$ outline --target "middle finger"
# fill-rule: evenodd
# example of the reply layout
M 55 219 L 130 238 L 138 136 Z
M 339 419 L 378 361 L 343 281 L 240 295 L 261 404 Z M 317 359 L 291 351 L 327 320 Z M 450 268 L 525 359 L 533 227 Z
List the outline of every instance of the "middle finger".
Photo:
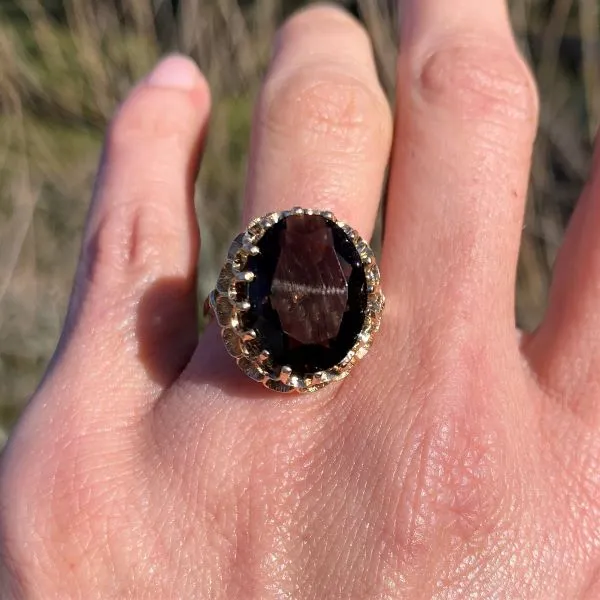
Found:
M 372 234 L 391 145 L 392 125 L 391 110 L 378 80 L 370 41 L 363 27 L 345 11 L 331 7 L 320 6 L 303 10 L 290 18 L 279 32 L 271 64 L 260 95 L 254 118 L 244 212 L 244 223 L 273 211 L 285 210 L 296 206 L 330 211 L 354 228 L 367 240 Z M 237 371 L 234 361 L 227 357 L 215 326 L 208 328 L 178 386 L 178 390 L 193 389 L 192 397 L 198 394 L 198 381 L 205 382 L 205 394 L 220 393 L 222 379 Z M 245 398 L 248 387 L 238 386 L 235 394 Z
M 279 33 L 273 58 L 259 101 L 255 116 L 245 209 L 245 221 L 269 212 L 298 206 L 329 210 L 358 230 L 367 240 L 372 232 L 390 149 L 392 122 L 390 109 L 377 77 L 370 40 L 361 25 L 344 11 L 330 7 L 318 7 L 302 11 L 288 20 Z
M 431 323 L 441 324 L 447 331 L 462 331 L 474 325 L 476 332 L 486 331 L 492 340 L 501 336 L 513 347 L 515 343 L 514 302 L 515 275 L 530 163 L 537 118 L 537 98 L 534 83 L 513 39 L 505 0 L 457 0 L 448 3 L 435 0 L 399 0 L 403 10 L 403 32 L 398 63 L 397 106 L 394 151 L 390 167 L 390 193 L 381 271 L 396 287 L 388 286 L 387 295 L 392 307 L 400 296 L 411 315 L 405 319 L 420 340 L 427 330 L 440 339 L 439 327 L 429 330 Z

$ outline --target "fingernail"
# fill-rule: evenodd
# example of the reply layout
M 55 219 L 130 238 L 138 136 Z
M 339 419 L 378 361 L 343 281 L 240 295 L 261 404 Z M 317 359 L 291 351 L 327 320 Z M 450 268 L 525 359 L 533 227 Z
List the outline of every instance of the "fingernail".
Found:
M 198 68 L 192 59 L 183 56 L 175 55 L 166 58 L 161 61 L 150 74 L 147 79 L 147 83 L 152 86 L 166 88 L 184 90 L 190 90 L 196 87 L 200 80 L 200 74 Z

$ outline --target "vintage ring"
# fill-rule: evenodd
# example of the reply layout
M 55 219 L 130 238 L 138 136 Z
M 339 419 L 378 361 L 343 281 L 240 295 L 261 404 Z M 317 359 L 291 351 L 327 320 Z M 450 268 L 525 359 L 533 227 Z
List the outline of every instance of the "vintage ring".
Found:
M 247 376 L 278 392 L 311 392 L 347 376 L 353 365 L 366 354 L 379 327 L 385 300 L 380 287 L 380 275 L 372 250 L 356 231 L 327 211 L 295 208 L 254 219 L 232 243 L 215 288 L 208 296 L 204 311 L 216 317 L 226 349 Z

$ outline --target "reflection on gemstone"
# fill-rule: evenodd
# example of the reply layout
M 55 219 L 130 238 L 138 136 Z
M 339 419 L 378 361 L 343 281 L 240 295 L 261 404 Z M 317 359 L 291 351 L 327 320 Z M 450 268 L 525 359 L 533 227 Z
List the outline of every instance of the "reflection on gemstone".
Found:
M 299 214 L 284 218 L 269 229 L 257 243 L 260 252 L 257 256 L 249 258 L 246 268 L 255 274 L 255 279 L 247 286 L 251 308 L 243 317 L 243 327 L 256 330 L 262 346 L 268 350 L 274 362 L 279 365 L 289 365 L 295 373 L 302 376 L 330 368 L 341 361 L 354 344 L 364 322 L 367 296 L 365 272 L 358 251 L 343 230 L 332 221 L 320 215 Z
M 299 215 L 290 218 L 285 229 L 280 234 L 280 254 L 271 287 L 271 304 L 277 312 L 284 332 L 301 344 L 311 344 L 326 343 L 338 334 L 348 299 L 347 279 L 351 271 L 350 265 L 336 253 L 333 243 L 332 232 L 324 218 L 312 215 Z

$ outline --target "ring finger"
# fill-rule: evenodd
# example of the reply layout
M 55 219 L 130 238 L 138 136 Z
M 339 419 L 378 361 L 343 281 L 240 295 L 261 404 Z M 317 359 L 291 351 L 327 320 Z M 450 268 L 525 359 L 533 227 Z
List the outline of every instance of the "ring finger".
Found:
M 377 77 L 371 45 L 365 30 L 347 12 L 329 7 L 319 7 L 302 11 L 290 19 L 279 33 L 272 62 L 262 90 L 255 115 L 245 208 L 245 220 L 273 211 L 298 206 L 332 210 L 340 219 L 350 222 L 366 239 L 371 236 L 380 196 L 385 167 L 388 160 L 392 125 L 390 109 Z
M 259 98 L 254 120 L 244 214 L 244 222 L 271 212 L 299 206 L 332 211 L 337 217 L 353 226 L 367 240 L 372 234 L 390 149 L 392 124 L 391 111 L 377 77 L 372 50 L 368 36 L 359 23 L 344 11 L 330 7 L 316 7 L 296 13 L 283 27 L 278 36 L 272 61 Z M 210 327 L 181 381 L 185 387 L 193 379 L 203 381 L 226 378 L 234 366 L 223 352 L 215 353 L 215 348 L 223 346 L 214 329 Z M 231 393 L 245 393 L 246 386 L 235 386 Z

